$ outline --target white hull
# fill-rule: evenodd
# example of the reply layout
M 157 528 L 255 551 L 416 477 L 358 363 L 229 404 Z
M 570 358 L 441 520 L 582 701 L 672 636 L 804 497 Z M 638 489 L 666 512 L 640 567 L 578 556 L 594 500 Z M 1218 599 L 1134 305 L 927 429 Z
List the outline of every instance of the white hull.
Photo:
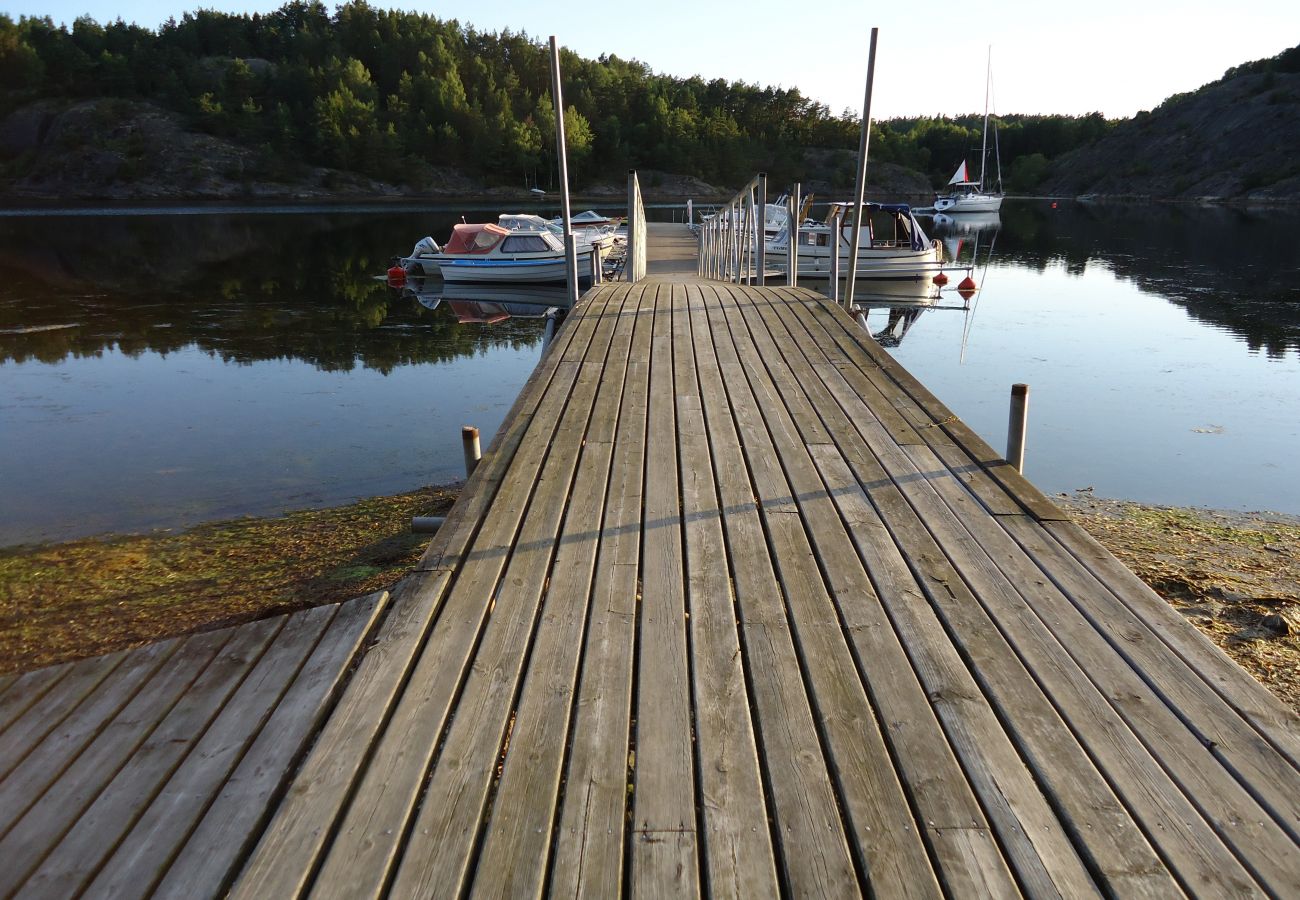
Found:
M 943 253 L 941 245 L 936 244 L 924 250 L 889 248 L 863 248 L 859 250 L 855 280 L 890 282 L 913 282 L 928 281 L 943 268 Z M 828 277 L 831 269 L 830 255 L 826 247 L 799 246 L 798 273 L 801 277 Z M 768 261 L 783 269 L 787 264 L 787 253 L 770 245 L 766 252 Z M 849 263 L 848 247 L 841 247 L 839 255 L 840 276 L 847 276 Z
M 564 282 L 567 278 L 564 258 L 545 259 L 451 258 L 443 256 L 435 260 L 445 283 L 464 283 L 468 282 L 489 283 L 538 284 Z M 579 279 L 590 278 L 591 252 L 577 254 L 577 269 Z
M 934 209 L 936 213 L 942 213 L 950 215 L 968 213 L 994 213 L 999 211 L 1003 200 L 1002 195 L 973 194 L 952 195 L 936 198 Z

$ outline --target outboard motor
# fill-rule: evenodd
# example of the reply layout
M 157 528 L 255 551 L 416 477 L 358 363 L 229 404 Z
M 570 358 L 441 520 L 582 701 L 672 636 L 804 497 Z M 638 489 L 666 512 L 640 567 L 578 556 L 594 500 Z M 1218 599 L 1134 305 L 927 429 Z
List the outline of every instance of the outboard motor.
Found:
M 441 248 L 433 238 L 429 236 L 425 236 L 417 242 L 410 256 L 415 257 L 433 255 L 441 252 Z

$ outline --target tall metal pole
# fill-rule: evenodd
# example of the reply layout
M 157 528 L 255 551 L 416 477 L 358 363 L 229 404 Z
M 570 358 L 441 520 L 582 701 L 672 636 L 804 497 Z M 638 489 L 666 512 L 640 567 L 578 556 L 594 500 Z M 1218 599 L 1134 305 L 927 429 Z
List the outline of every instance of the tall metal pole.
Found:
M 576 252 L 576 246 L 572 229 L 563 103 L 562 98 L 559 51 L 555 36 L 550 36 L 551 67 L 553 103 L 556 121 L 556 139 L 561 191 L 562 221 L 565 249 L 565 264 L 567 293 L 571 309 L 576 306 L 579 294 Z
M 854 217 L 849 250 L 848 276 L 844 294 L 844 305 L 851 308 L 857 271 L 858 245 L 864 211 L 863 210 L 871 120 L 870 112 L 873 88 L 878 28 L 873 27 L 871 31 L 868 67 L 864 104 L 855 195 Z M 833 252 L 837 253 L 840 236 L 838 230 L 834 236 L 835 242 Z
M 986 72 L 986 86 L 985 109 L 984 117 L 979 189 L 982 193 L 985 187 L 985 170 L 987 155 L 987 137 L 989 110 L 989 99 L 991 76 L 991 44 L 988 49 Z
M 766 263 L 766 249 L 765 245 L 766 233 L 767 176 L 765 172 L 760 172 L 757 177 L 757 198 L 755 203 L 756 219 L 755 241 L 756 245 L 756 262 L 755 275 L 750 284 L 765 285 Z
M 790 194 L 789 207 L 785 213 L 785 284 L 796 288 L 800 282 L 800 209 L 803 204 L 802 194 L 804 186 L 797 182 Z
M 831 227 L 832 233 L 835 237 L 830 244 L 829 269 L 829 295 L 832 302 L 839 303 L 839 288 L 840 274 L 839 265 L 838 236 L 842 229 L 841 214 L 836 210 L 831 217 Z

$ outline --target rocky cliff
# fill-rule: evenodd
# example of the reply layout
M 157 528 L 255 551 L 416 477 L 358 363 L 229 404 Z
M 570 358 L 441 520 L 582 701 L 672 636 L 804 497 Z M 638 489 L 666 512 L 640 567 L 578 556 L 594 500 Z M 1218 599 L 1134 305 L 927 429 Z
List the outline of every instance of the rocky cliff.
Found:
M 1300 72 L 1288 72 L 1253 64 L 1197 91 L 1172 97 L 1152 112 L 1143 112 L 1116 127 L 1107 137 L 1055 159 L 1040 189 L 1045 194 L 1247 202 L 1300 202 L 1300 104 Z

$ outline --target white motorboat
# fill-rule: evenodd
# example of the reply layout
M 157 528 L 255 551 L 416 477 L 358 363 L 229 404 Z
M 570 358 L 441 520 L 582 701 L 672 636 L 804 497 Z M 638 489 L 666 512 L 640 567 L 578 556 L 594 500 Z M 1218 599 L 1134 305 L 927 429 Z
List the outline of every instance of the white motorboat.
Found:
M 908 205 L 867 203 L 858 239 L 856 279 L 877 282 L 914 282 L 929 281 L 944 268 L 942 245 L 927 236 Z M 826 277 L 830 274 L 832 246 L 838 249 L 840 275 L 847 275 L 853 223 L 853 204 L 846 202 L 833 203 L 825 222 L 800 226 L 798 241 L 798 273 L 800 277 Z M 787 264 L 788 227 L 764 246 L 768 259 L 778 265 Z M 839 234 L 835 235 L 833 222 L 838 218 L 840 222 Z
M 548 230 L 563 242 L 563 226 L 534 214 L 520 213 L 501 213 L 498 218 L 498 225 L 512 231 L 531 231 Z M 575 228 L 574 233 L 576 246 L 580 249 L 598 244 L 603 250 L 607 250 L 614 243 L 614 232 L 610 230 L 597 230 L 593 228 Z
M 1000 155 L 997 144 L 997 133 L 994 129 L 994 154 L 997 165 L 997 190 L 985 192 L 985 165 L 988 155 L 989 117 L 989 94 L 991 83 L 991 51 L 990 47 L 988 67 L 986 71 L 986 96 L 979 180 L 971 180 L 968 165 L 964 159 L 948 183 L 949 193 L 936 196 L 933 208 L 936 213 L 954 214 L 973 213 L 995 213 L 1000 210 L 1003 198 L 1001 182 Z
M 412 256 L 399 261 L 409 271 L 415 268 L 426 274 L 435 266 L 445 282 L 483 282 L 540 284 L 566 281 L 565 252 L 563 244 L 549 229 L 533 231 L 509 230 L 493 223 L 456 224 L 447 245 L 440 248 L 429 238 L 422 239 Z M 593 250 L 589 244 L 577 249 L 577 269 L 579 280 L 590 277 Z M 431 245 L 435 252 L 419 253 L 421 245 Z

